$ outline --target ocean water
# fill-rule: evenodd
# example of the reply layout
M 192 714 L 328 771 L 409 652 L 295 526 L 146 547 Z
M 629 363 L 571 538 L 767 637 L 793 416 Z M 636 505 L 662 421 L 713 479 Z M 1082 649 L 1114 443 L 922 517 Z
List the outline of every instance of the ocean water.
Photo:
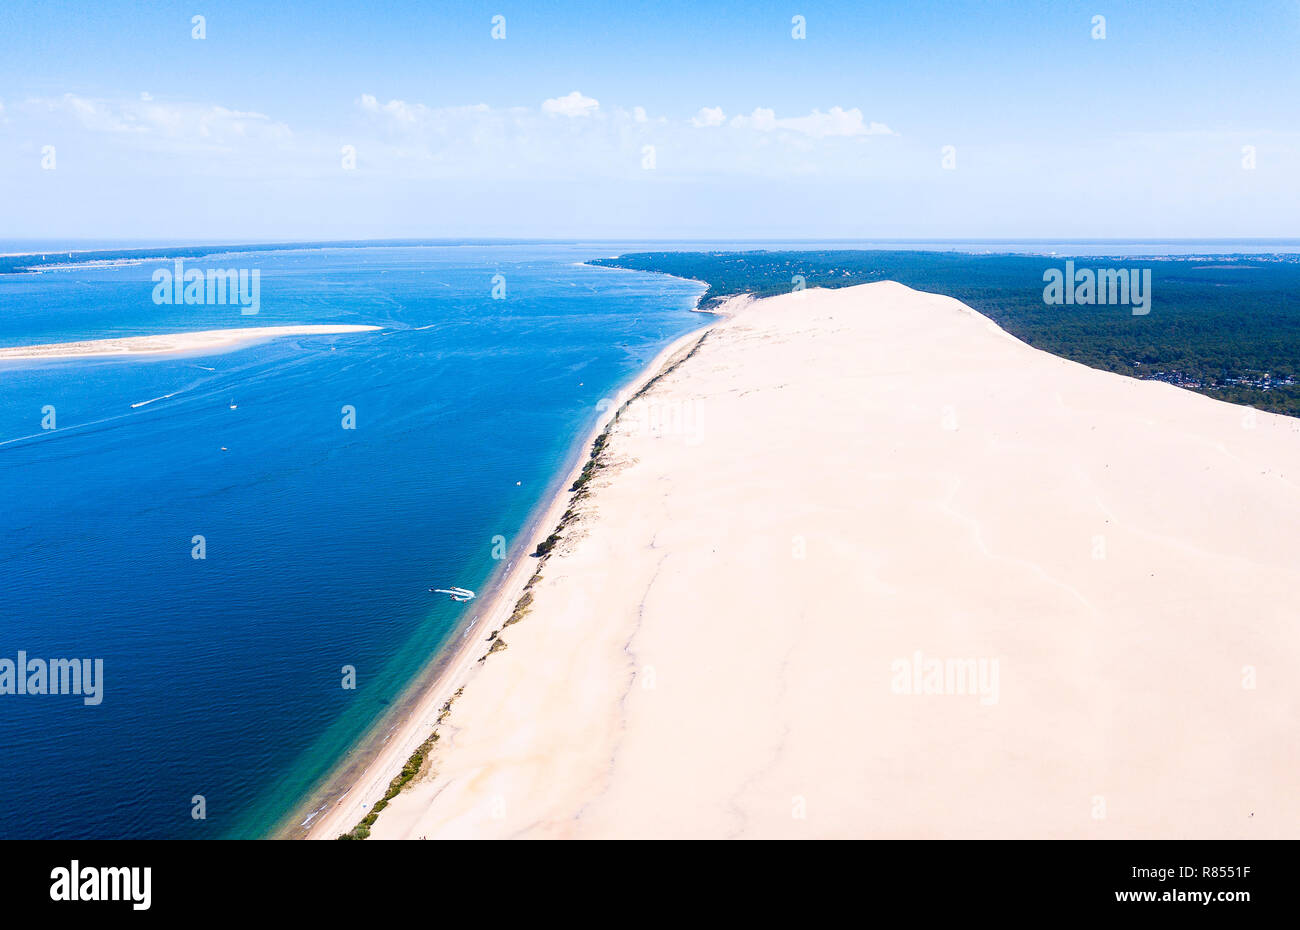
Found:
M 580 261 L 622 250 L 603 244 L 334 249 L 234 254 L 187 262 L 187 267 L 258 268 L 262 307 L 255 317 L 228 306 L 156 306 L 150 276 L 159 263 L 0 276 L 0 346 L 243 326 L 340 323 L 382 326 L 376 333 L 286 338 L 211 356 L 0 363 L 0 657 L 97 658 L 104 662 L 103 701 L 94 707 L 68 695 L 0 695 L 0 837 L 221 837 L 266 835 L 387 710 L 473 608 L 428 593 L 429 586 L 460 585 L 478 590 L 499 564 L 492 556 L 494 537 L 504 537 L 511 559 L 523 557 L 521 531 L 597 419 L 598 408 L 669 342 L 705 322 L 692 310 L 703 286 L 669 277 L 581 266 Z M 342 688 L 343 666 L 356 667 L 356 690 Z M 492 299 L 492 277 L 505 276 L 506 299 Z M 205 799 L 206 820 L 191 817 L 195 795 Z M 191 557 L 196 534 L 206 540 L 206 559 Z M 343 429 L 345 405 L 355 409 L 355 429 Z M 41 428 L 52 407 L 56 429 Z

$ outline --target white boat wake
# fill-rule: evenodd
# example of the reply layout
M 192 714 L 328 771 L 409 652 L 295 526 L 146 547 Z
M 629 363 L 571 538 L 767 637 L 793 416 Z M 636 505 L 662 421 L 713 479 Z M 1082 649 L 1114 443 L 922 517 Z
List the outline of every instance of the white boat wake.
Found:
M 466 602 L 471 600 L 476 596 L 473 591 L 460 587 L 453 587 L 446 589 L 441 589 L 429 588 L 430 592 L 448 594 L 452 600 L 459 602 Z
M 177 391 L 147 400 L 131 404 L 131 408 L 137 408 L 165 399 L 175 396 L 182 391 Z

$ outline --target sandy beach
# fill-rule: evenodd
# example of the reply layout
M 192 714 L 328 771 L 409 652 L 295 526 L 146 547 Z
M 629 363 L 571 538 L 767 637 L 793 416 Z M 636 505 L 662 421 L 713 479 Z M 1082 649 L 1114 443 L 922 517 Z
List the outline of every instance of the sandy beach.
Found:
M 295 326 L 251 327 L 94 340 L 0 348 L 0 361 L 6 361 L 192 353 L 201 354 L 225 351 L 265 340 L 298 335 L 331 335 L 379 330 L 379 326 L 359 325 L 299 325 Z
M 471 614 L 476 618 L 461 634 L 461 643 L 449 651 L 438 674 L 411 699 L 411 709 L 390 732 L 381 746 L 362 766 L 342 793 L 328 799 L 328 808 L 312 815 L 304 838 L 331 840 L 352 829 L 368 813 L 375 801 L 383 796 L 393 778 L 437 726 L 441 709 L 482 665 L 478 660 L 491 648 L 490 633 L 502 628 L 538 567 L 535 559 L 526 555 L 511 563 L 493 583 Z M 560 489 L 532 520 L 522 553 L 531 553 L 555 529 L 571 503 L 569 488 L 578 477 L 587 460 L 587 450 L 624 403 L 644 387 L 659 372 L 682 359 L 702 338 L 706 330 L 692 332 L 668 345 L 622 392 L 601 405 L 605 414 L 584 440 L 581 458 L 559 484 Z M 718 316 L 745 301 L 726 301 Z M 288 823 L 286 835 L 296 837 L 295 823 Z
M 503 628 L 536 562 L 522 559 L 460 654 L 353 790 L 313 825 L 312 837 L 333 837 L 356 823 L 434 724 L 438 709 L 461 687 L 423 773 L 380 814 L 373 838 L 841 837 L 846 838 L 1262 838 L 1294 836 L 1300 828 L 1295 721 L 1300 695 L 1294 537 L 1300 526 L 1300 421 L 1226 404 L 1163 384 L 1100 372 L 1029 348 L 962 303 L 887 282 L 731 304 L 727 318 L 673 346 L 646 375 L 662 372 L 614 421 L 595 470 L 533 586 L 527 615 Z M 541 536 L 571 508 L 565 493 L 549 505 Z M 495 630 L 508 646 L 479 662 Z

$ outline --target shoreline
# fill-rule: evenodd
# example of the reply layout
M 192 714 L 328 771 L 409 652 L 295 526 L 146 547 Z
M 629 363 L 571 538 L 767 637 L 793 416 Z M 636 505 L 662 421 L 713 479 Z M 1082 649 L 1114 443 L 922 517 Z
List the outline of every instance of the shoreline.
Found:
M 45 360 L 179 355 L 188 353 L 205 354 L 227 351 L 255 343 L 295 335 L 334 335 L 378 331 L 381 326 L 346 324 L 314 324 L 264 327 L 246 327 L 76 341 L 25 346 L 0 347 L 0 361 L 41 361 Z
M 836 290 L 815 289 L 755 302 L 700 337 L 697 362 L 660 369 L 598 437 L 586 475 L 510 633 L 508 649 L 479 668 L 405 786 L 370 829 L 373 839 L 532 838 L 1170 838 L 1182 835 L 1247 838 L 1286 835 L 1300 819 L 1289 781 L 1295 756 L 1284 736 L 1297 689 L 1286 674 L 1300 653 L 1284 594 L 1300 581 L 1285 536 L 1300 514 L 1300 487 L 1282 463 L 1294 461 L 1300 435 L 1286 419 L 1084 366 L 1030 347 L 960 301 L 886 282 Z
M 595 454 L 593 446 L 626 405 L 658 377 L 678 355 L 686 354 L 703 340 L 725 313 L 722 307 L 706 310 L 697 305 L 694 311 L 715 318 L 670 343 L 617 392 L 609 409 L 576 445 L 576 461 L 561 473 L 562 479 L 539 500 L 537 515 L 527 521 L 518 558 L 500 577 L 490 578 L 484 606 L 475 620 L 452 631 L 463 641 L 431 665 L 432 673 L 418 675 L 401 703 L 410 707 L 393 727 L 358 775 L 350 776 L 348 757 L 342 759 L 308 800 L 295 807 L 271 836 L 331 841 L 353 830 L 367 816 L 405 766 L 433 737 L 440 712 L 474 676 L 480 657 L 487 655 L 496 631 L 503 629 L 542 562 L 532 556 L 560 525 L 575 493 L 572 489 Z M 367 755 L 366 746 L 379 736 L 373 728 L 348 755 Z M 300 821 L 300 816 L 309 806 L 319 813 L 308 826 Z M 331 782 L 351 783 L 340 795 L 331 790 Z M 330 808 L 321 812 L 317 797 Z

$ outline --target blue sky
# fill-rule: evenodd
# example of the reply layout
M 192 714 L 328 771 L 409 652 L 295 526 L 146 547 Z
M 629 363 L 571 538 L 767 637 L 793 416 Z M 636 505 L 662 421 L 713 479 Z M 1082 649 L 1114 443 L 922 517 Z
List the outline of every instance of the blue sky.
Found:
M 708 3 L 156 2 L 42 3 L 6 0 L 0 13 L 0 236 L 221 239 L 410 236 L 705 237 L 1142 237 L 1297 236 L 1300 172 L 1300 0 L 1249 2 Z M 491 38 L 492 16 L 505 16 L 506 39 Z M 206 39 L 191 38 L 195 13 L 206 18 Z M 793 16 L 806 20 L 806 39 L 792 38 Z M 1105 39 L 1092 38 L 1096 15 L 1105 16 Z

